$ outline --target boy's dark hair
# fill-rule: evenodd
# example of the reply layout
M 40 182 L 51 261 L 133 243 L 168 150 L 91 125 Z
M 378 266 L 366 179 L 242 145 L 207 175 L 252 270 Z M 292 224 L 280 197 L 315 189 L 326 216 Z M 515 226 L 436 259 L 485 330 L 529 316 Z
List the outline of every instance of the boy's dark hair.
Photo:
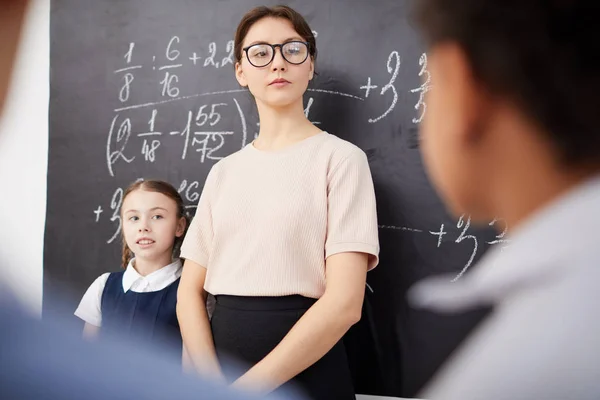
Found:
M 540 127 L 557 150 L 561 162 L 570 165 L 589 164 L 596 165 L 600 163 L 600 78 L 598 56 L 600 52 L 600 3 L 588 0 L 415 0 L 415 17 L 429 46 L 447 42 L 456 42 L 465 53 L 475 78 L 493 94 L 504 96 L 516 104 L 526 116 Z

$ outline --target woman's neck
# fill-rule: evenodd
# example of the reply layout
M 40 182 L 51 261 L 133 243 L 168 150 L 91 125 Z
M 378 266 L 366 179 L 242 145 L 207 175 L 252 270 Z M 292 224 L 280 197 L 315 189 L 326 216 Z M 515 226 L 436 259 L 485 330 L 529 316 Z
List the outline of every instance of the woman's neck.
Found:
M 296 103 L 287 107 L 276 108 L 270 107 L 257 102 L 260 124 L 259 134 L 253 145 L 262 150 L 276 150 L 287 146 L 320 132 L 320 129 L 315 126 L 305 117 L 301 99 Z
M 171 253 L 167 253 L 158 257 L 154 257 L 150 259 L 136 256 L 134 262 L 133 266 L 138 273 L 143 276 L 146 276 L 172 263 Z

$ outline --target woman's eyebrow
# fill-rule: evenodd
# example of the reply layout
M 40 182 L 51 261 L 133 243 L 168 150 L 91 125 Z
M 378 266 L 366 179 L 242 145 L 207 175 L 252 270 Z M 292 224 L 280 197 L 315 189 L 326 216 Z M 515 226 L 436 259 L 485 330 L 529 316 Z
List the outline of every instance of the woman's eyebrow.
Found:
M 280 43 L 285 43 L 291 41 L 304 41 L 304 39 L 300 37 L 296 36 L 285 39 Z M 251 46 L 257 44 L 269 44 L 269 42 L 262 40 L 257 40 L 247 45 L 246 47 Z

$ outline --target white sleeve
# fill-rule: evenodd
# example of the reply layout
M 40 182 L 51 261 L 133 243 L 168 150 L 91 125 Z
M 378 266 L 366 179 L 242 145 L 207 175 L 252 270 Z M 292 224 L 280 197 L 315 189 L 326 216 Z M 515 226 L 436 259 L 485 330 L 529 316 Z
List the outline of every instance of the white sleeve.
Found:
M 110 273 L 105 273 L 96 279 L 90 286 L 85 293 L 79 305 L 74 314 L 85 322 L 95 326 L 100 327 L 102 322 L 101 303 L 102 296 L 106 283 Z
M 584 277 L 572 280 L 571 284 L 542 285 L 536 282 L 538 286 L 520 290 L 506 303 L 496 307 L 493 314 L 477 329 L 423 392 L 418 394 L 418 398 L 433 400 L 493 399 L 497 400 L 568 399 L 594 400 L 600 398 L 600 315 L 598 308 L 600 301 L 598 286 L 600 271 Z M 565 279 L 563 273 L 558 279 Z

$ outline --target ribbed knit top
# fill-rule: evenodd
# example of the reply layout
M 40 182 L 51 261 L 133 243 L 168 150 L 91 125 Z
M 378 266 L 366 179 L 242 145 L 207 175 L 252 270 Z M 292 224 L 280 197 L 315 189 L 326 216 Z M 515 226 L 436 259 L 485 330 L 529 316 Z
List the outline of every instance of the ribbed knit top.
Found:
M 241 150 L 221 160 L 213 166 L 207 177 L 194 217 L 182 246 L 181 256 L 207 268 L 205 288 L 212 295 L 224 294 L 246 296 L 280 296 L 297 294 L 318 299 L 325 291 L 325 262 L 328 257 L 343 252 L 360 252 L 369 254 L 369 270 L 377 266 L 379 250 L 376 205 L 373 183 L 366 155 L 359 147 L 326 132 L 322 132 L 277 151 L 261 151 L 251 143 Z

